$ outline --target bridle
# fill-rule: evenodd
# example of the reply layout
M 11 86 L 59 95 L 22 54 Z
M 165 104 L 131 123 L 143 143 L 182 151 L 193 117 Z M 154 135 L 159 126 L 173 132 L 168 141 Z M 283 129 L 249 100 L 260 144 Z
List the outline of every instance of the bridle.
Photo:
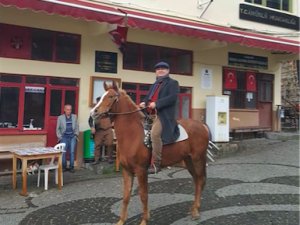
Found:
M 101 118 L 108 117 L 116 115 L 125 115 L 132 114 L 138 112 L 139 112 L 145 109 L 147 107 L 145 107 L 138 109 L 126 112 L 110 112 L 111 109 L 113 105 L 119 101 L 119 96 L 121 95 L 117 92 L 115 96 L 113 96 L 114 99 L 110 107 L 107 111 L 100 114 L 99 115 L 97 118 L 99 117 Z

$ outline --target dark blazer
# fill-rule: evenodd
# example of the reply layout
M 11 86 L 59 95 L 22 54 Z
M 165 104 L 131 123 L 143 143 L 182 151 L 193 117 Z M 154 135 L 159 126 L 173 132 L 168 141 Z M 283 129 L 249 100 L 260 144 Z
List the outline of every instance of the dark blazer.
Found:
M 156 109 L 162 125 L 162 140 L 164 144 L 170 144 L 174 142 L 179 136 L 179 130 L 177 124 L 176 118 L 177 104 L 177 99 L 179 91 L 179 85 L 177 81 L 169 77 L 163 78 L 160 88 L 157 101 L 156 102 Z M 150 92 L 146 97 L 144 102 L 145 102 L 147 106 L 150 100 L 149 97 Z M 151 91 L 153 84 L 150 88 Z

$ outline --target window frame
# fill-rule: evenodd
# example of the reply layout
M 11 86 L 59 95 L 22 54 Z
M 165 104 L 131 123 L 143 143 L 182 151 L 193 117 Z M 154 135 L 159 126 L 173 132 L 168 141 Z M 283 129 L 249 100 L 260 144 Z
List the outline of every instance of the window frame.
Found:
M 280 0 L 280 7 L 279 9 L 267 6 L 267 1 L 269 0 L 262 0 L 262 1 L 261 5 L 260 3 L 255 3 L 255 0 L 245 0 L 246 3 L 257 5 L 260 5 L 269 9 L 282 11 L 283 12 L 288 12 L 292 13 L 293 11 L 293 2 L 292 0 L 288 0 L 288 10 L 283 9 L 283 1 L 285 0 Z
M 141 90 L 140 87 L 144 85 L 149 85 L 149 89 L 151 85 L 152 84 L 142 83 L 136 83 L 128 82 L 124 82 L 122 83 L 122 87 L 127 93 L 130 92 L 135 93 L 136 95 L 136 102 L 134 103 L 138 104 L 144 100 L 142 98 L 141 100 L 141 95 L 148 95 L 146 94 L 150 91 L 148 90 Z M 180 88 L 180 92 L 178 95 L 178 106 L 180 110 L 178 112 L 178 118 L 176 119 L 181 119 L 182 117 L 182 100 L 184 97 L 188 97 L 189 99 L 189 111 L 188 115 L 190 119 L 192 116 L 192 87 L 181 86 Z M 134 86 L 135 84 L 135 88 L 133 89 L 128 89 L 124 87 L 123 88 L 124 84 L 129 84 Z M 184 92 L 183 93 L 184 89 L 190 91 L 187 93 L 188 92 Z
M 112 83 L 114 80 L 118 85 L 120 88 L 121 84 L 121 79 L 118 78 L 102 77 L 91 76 L 90 79 L 90 86 L 89 101 L 89 105 L 90 107 L 94 107 L 96 104 L 96 98 L 103 95 L 104 93 L 104 91 L 103 86 L 98 87 L 97 85 L 102 85 L 102 83 L 107 81 L 110 83 Z M 99 90 L 99 92 L 96 96 L 95 90 Z
M 258 105 L 259 101 L 258 97 L 259 93 L 258 84 L 258 77 L 259 72 L 256 70 L 250 70 L 242 69 L 231 67 L 223 67 L 222 70 L 222 91 L 223 95 L 228 95 L 229 97 L 229 108 L 235 110 L 240 110 L 238 109 L 247 110 L 258 110 Z M 237 87 L 235 90 L 225 89 L 224 84 L 225 86 L 225 70 L 227 69 L 236 71 Z M 256 75 L 256 91 L 252 91 L 248 92 L 246 89 L 246 83 L 247 81 L 246 76 L 247 72 L 254 72 Z M 248 93 L 253 93 L 255 102 L 255 107 L 247 107 L 245 101 L 247 94 Z M 244 100 L 240 105 L 236 106 L 235 105 L 235 100 L 238 98 L 244 98 Z M 243 77 L 239 79 L 238 80 L 239 77 Z
M 154 48 L 154 52 L 156 52 L 156 57 L 155 62 L 163 61 L 167 61 L 170 65 L 170 73 L 174 74 L 190 76 L 193 76 L 193 52 L 190 50 L 174 48 L 159 46 L 145 44 L 132 42 L 127 42 L 126 45 L 125 51 L 123 57 L 123 69 L 126 70 L 132 70 L 148 72 L 153 72 L 154 70 L 154 62 L 152 68 L 148 70 L 145 70 L 143 53 L 145 48 Z M 181 53 L 186 54 L 190 56 L 190 62 L 188 66 L 188 71 L 186 72 L 182 72 L 177 70 L 178 64 L 179 66 L 176 55 L 180 54 Z M 134 66 L 129 65 L 128 66 L 126 62 L 127 58 L 126 48 L 131 47 L 129 46 L 137 48 L 137 53 L 138 55 L 134 57 L 136 61 Z M 172 57 L 170 61 L 166 60 L 161 56 L 164 51 L 166 51 L 170 53 Z M 128 55 L 132 56 L 132 53 Z
M 5 50 L 1 51 L 0 52 L 0 57 L 7 58 L 22 59 L 39 61 L 52 62 L 61 63 L 80 64 L 80 60 L 81 40 L 81 35 L 79 34 L 65 32 L 48 30 L 44 29 L 14 25 L 2 23 L 0 23 L 0 32 L 2 28 L 3 29 L 16 29 L 17 31 L 24 30 L 29 33 L 29 37 L 27 41 L 29 40 L 29 45 L 31 46 L 27 46 L 28 50 L 20 52 L 23 54 L 19 55 L 16 53 L 14 53 L 8 56 L 6 55 Z M 37 31 L 47 33 L 52 36 L 50 37 L 51 41 L 51 59 L 49 60 L 41 58 L 37 58 L 33 57 L 33 33 Z M 62 60 L 58 59 L 56 53 L 58 48 L 57 43 L 57 39 L 59 35 L 62 35 L 71 36 L 75 39 L 77 43 L 75 48 L 76 54 L 75 60 Z M 2 41 L 0 36 L 0 43 L 5 43 L 6 37 L 7 36 L 3 35 L 3 39 Z M 23 55 L 26 53 L 26 56 Z
M 79 86 L 78 87 L 79 79 L 77 78 L 71 78 L 67 77 L 67 79 L 72 79 L 77 80 L 77 86 L 53 85 L 50 84 L 50 79 L 55 77 L 33 75 L 29 74 L 25 75 L 21 74 L 16 74 L 0 73 L 0 75 L 8 75 L 15 76 L 13 75 L 21 76 L 21 81 L 20 83 L 0 81 L 0 87 L 17 87 L 20 89 L 19 92 L 18 118 L 18 126 L 15 128 L 0 128 L 0 135 L 13 134 L 47 134 L 48 126 L 49 110 L 50 110 L 49 106 L 50 102 L 50 90 L 55 89 L 71 90 L 75 90 L 78 95 Z M 45 87 L 45 94 L 44 123 L 44 127 L 40 130 L 29 130 L 23 129 L 24 121 L 24 114 L 25 92 L 25 86 L 40 87 Z M 41 84 L 26 82 L 26 78 L 32 76 L 41 77 L 46 79 L 46 84 Z M 78 112 L 78 103 L 76 103 L 75 111 Z M 66 79 L 66 77 L 58 77 L 62 79 Z M 76 102 L 78 97 L 77 95 Z

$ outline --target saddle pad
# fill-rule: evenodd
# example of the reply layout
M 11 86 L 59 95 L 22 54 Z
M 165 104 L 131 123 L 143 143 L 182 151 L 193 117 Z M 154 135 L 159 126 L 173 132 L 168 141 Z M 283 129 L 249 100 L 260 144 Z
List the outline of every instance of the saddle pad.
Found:
M 176 141 L 175 142 L 183 141 L 184 140 L 188 139 L 188 135 L 185 129 L 179 124 L 178 123 L 178 127 L 179 129 L 180 135 Z
M 176 141 L 175 142 L 183 141 L 184 140 L 188 139 L 188 135 L 185 129 L 179 124 L 178 123 L 178 127 L 179 129 L 180 135 Z M 144 129 L 145 136 L 147 134 L 147 130 Z

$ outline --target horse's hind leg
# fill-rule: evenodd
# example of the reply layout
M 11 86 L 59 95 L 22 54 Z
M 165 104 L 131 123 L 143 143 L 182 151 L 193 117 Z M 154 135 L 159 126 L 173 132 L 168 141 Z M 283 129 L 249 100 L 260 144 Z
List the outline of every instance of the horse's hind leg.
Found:
M 148 178 L 146 169 L 142 169 L 139 171 L 137 171 L 136 175 L 138 179 L 139 187 L 139 193 L 140 197 L 143 207 L 143 213 L 142 220 L 140 224 L 141 225 L 146 225 L 149 219 L 148 202 Z
M 117 224 L 115 225 L 123 225 L 125 222 L 127 218 L 128 214 L 128 206 L 130 199 L 132 189 L 133 181 L 133 174 L 132 174 L 125 169 L 123 168 L 122 172 L 123 178 L 123 202 L 119 220 Z
M 205 184 L 206 178 L 206 164 L 205 160 L 201 160 L 193 161 L 189 156 L 188 158 L 184 160 L 186 164 L 188 170 L 192 176 L 194 181 L 195 188 L 195 192 L 194 201 L 191 210 L 192 218 L 196 219 L 199 218 L 199 211 L 201 203 L 201 195 Z

